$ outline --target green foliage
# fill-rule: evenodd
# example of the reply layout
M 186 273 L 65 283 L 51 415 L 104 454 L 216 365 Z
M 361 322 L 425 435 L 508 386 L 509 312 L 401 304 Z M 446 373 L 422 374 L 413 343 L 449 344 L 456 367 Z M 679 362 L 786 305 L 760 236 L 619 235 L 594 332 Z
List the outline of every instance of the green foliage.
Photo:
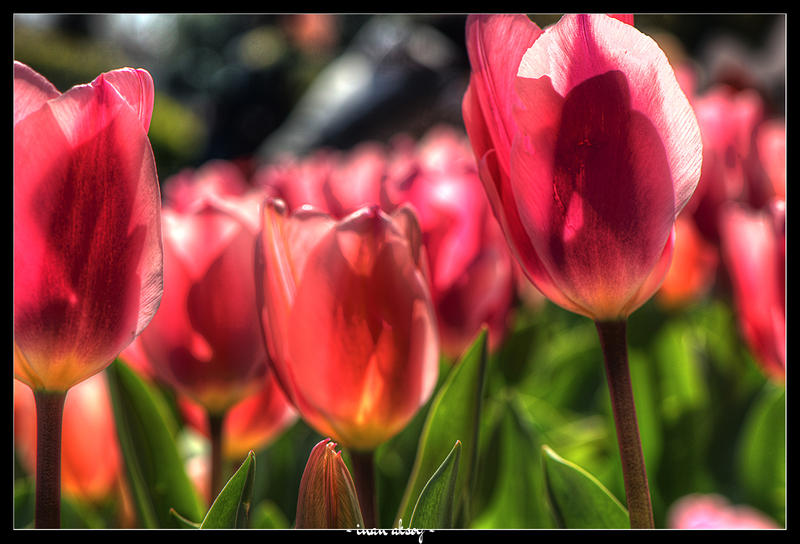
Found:
M 198 495 L 186 473 L 163 402 L 157 395 L 156 391 L 149 386 L 129 367 L 118 358 L 108 369 L 107 373 L 118 437 L 134 504 L 142 526 L 148 528 L 179 528 L 183 526 L 169 511 L 173 509 L 182 516 L 192 521 L 200 521 L 204 514 Z

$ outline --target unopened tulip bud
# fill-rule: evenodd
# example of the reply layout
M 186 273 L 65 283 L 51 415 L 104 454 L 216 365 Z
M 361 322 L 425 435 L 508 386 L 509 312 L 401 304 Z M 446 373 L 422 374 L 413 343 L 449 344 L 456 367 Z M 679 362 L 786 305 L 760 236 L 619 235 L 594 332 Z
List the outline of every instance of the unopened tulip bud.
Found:
M 335 451 L 336 444 L 326 437 L 313 448 L 301 479 L 296 516 L 296 528 L 363 528 L 364 524 L 353 480 L 340 452 Z

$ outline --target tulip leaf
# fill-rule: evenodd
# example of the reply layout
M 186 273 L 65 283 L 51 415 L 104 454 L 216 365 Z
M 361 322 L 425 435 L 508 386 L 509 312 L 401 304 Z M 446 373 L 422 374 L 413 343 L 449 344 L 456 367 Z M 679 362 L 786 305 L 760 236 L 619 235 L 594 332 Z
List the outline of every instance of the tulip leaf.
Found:
M 117 432 L 133 501 L 140 523 L 146 528 L 182 528 L 186 526 L 169 512 L 173 509 L 189 520 L 199 520 L 203 518 L 204 509 L 197 493 L 187 474 L 172 433 L 162 411 L 156 392 L 147 384 L 127 365 L 119 359 L 107 368 L 107 374 Z
M 628 513 L 621 503 L 593 476 L 580 467 L 558 456 L 552 449 L 545 445 L 541 448 L 543 453 L 546 488 L 553 512 L 560 527 L 572 529 L 630 528 Z
M 461 507 L 468 512 L 469 491 L 474 482 L 476 459 L 478 448 L 478 434 L 487 361 L 487 335 L 485 327 L 448 375 L 432 402 L 423 427 L 413 468 L 394 525 L 398 526 L 411 518 L 415 503 L 430 478 L 450 451 L 457 440 L 461 442 L 463 450 L 463 470 L 459 470 L 455 489 L 453 509 L 456 517 Z
M 453 448 L 445 459 L 424 487 L 417 501 L 410 519 L 408 526 L 416 528 L 445 529 L 453 527 L 454 514 L 453 505 L 461 448 L 461 443 L 457 440 Z
M 250 451 L 244 462 L 226 484 L 212 504 L 201 525 L 200 529 L 222 529 L 245 528 L 253 495 L 253 484 L 255 476 L 255 453 Z
M 552 528 L 554 524 L 547 504 L 543 473 L 540 464 L 532 460 L 532 452 L 540 451 L 542 434 L 538 431 L 531 415 L 526 412 L 518 393 L 514 392 L 501 402 L 497 429 L 491 436 L 491 449 L 484 453 L 487 462 L 495 465 L 496 471 L 491 478 L 489 502 L 479 515 L 474 518 L 470 527 L 486 529 L 500 527 L 507 529 L 532 528 Z

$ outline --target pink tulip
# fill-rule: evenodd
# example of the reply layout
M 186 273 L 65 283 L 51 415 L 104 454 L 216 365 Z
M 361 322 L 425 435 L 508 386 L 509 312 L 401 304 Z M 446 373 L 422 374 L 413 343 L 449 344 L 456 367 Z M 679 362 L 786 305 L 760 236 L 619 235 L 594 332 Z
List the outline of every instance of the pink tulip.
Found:
M 147 135 L 154 98 L 153 80 L 145 70 L 125 68 L 101 74 L 90 84 L 76 86 L 61 95 L 47 80 L 26 65 L 14 62 L 14 376 L 35 389 L 61 393 L 105 368 L 146 327 L 157 310 L 162 294 L 162 252 L 160 224 L 160 192 L 153 155 Z
M 405 169 L 410 175 L 389 177 L 385 189 L 395 206 L 410 203 L 418 215 L 427 256 L 433 298 L 443 354 L 452 359 L 460 356 L 474 339 L 483 324 L 489 325 L 490 349 L 495 349 L 501 342 L 508 328 L 508 321 L 515 289 L 514 264 L 501 230 L 492 214 L 480 181 L 468 141 L 453 129 L 436 126 L 420 142 L 410 142 Z
M 63 418 L 61 470 L 63 491 L 75 498 L 92 502 L 102 501 L 116 495 L 121 491 L 122 464 L 109 393 L 104 374 L 99 373 L 71 388 L 65 402 Z M 30 473 L 34 473 L 36 465 L 36 416 L 33 395 L 29 387 L 24 386 L 20 381 L 14 379 L 14 434 L 15 446 L 22 464 Z
M 139 339 L 140 349 L 156 377 L 203 406 L 210 414 L 221 415 L 232 406 L 261 389 L 267 368 L 266 355 L 257 318 L 253 275 L 253 251 L 258 225 L 259 193 L 249 193 L 237 196 L 198 186 L 196 194 L 186 190 L 175 204 L 165 206 L 163 213 L 164 248 L 164 295 L 159 312 Z
M 697 529 L 701 530 L 710 529 L 732 530 L 739 529 L 778 529 L 779 527 L 774 521 L 764 514 L 748 506 L 730 504 L 728 500 L 717 494 L 692 494 L 681 498 L 672 505 L 668 513 L 668 529 Z
M 697 300 L 706 294 L 714 283 L 718 266 L 719 256 L 717 247 L 705 240 L 699 232 L 691 216 L 684 213 L 679 216 L 675 223 L 676 231 L 675 244 L 672 261 L 668 272 L 657 294 L 658 301 L 664 306 L 671 308 L 683 306 Z
M 768 185 L 766 191 L 771 197 L 785 200 L 786 196 L 786 128 L 784 119 L 771 119 L 761 124 L 757 130 L 756 139 L 757 154 L 760 162 L 764 169 Z
M 691 108 L 662 50 L 649 38 L 630 25 L 605 15 L 569 15 L 543 31 L 525 16 L 502 15 L 470 16 L 467 22 L 467 46 L 473 73 L 463 103 L 464 119 L 489 199 L 509 244 L 530 280 L 551 300 L 569 310 L 602 322 L 624 319 L 653 295 L 668 271 L 674 240 L 673 222 L 696 188 L 702 158 L 700 133 Z
M 786 361 L 786 287 L 785 202 L 777 201 L 765 211 L 754 211 L 734 202 L 726 205 L 721 213 L 720 228 L 722 254 L 732 282 L 734 299 L 741 330 L 756 359 L 769 377 L 781 382 L 785 381 Z
M 695 99 L 694 108 L 702 135 L 703 145 L 703 159 L 702 172 L 696 193 L 690 202 L 689 207 L 703 236 L 714 244 L 719 242 L 718 226 L 720 209 L 726 202 L 733 200 L 750 203 L 758 207 L 764 204 L 762 174 L 759 167 L 755 141 L 755 129 L 763 119 L 764 105 L 757 92 L 751 89 L 740 91 L 720 84 Z
M 435 316 L 422 266 L 421 236 L 414 213 L 404 207 L 389 216 L 374 206 L 363 208 L 339 220 L 311 207 L 302 207 L 290 215 L 282 201 L 269 198 L 262 212 L 262 228 L 257 247 L 257 301 L 269 356 L 279 382 L 303 418 L 322 435 L 331 436 L 350 449 L 370 451 L 399 432 L 431 395 L 438 374 L 438 345 Z
M 226 459 L 239 463 L 245 458 L 249 451 L 258 451 L 266 447 L 298 418 L 296 413 L 270 372 L 267 380 L 261 390 L 237 403 L 226 413 L 223 423 L 223 454 Z M 182 414 L 189 425 L 204 436 L 209 437 L 209 425 L 204 408 L 182 396 L 178 402 Z

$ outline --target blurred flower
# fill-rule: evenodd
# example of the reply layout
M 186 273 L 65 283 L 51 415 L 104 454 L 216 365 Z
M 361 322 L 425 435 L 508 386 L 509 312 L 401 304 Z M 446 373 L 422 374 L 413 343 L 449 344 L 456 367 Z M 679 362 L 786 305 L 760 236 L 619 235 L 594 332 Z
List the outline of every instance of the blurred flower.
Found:
M 762 211 L 751 210 L 737 203 L 728 203 L 721 212 L 720 227 L 722 255 L 732 281 L 734 298 L 741 330 L 756 359 L 769 376 L 780 382 L 785 381 L 786 359 L 786 289 L 785 202 L 776 200 L 772 206 Z
M 702 135 L 703 145 L 703 161 L 701 175 L 697 189 L 688 206 L 702 235 L 714 245 L 719 241 L 718 223 L 720 206 L 731 200 L 747 202 L 758 208 L 764 203 L 759 191 L 761 173 L 755 143 L 755 130 L 763 118 L 764 104 L 756 91 L 750 90 L 739 91 L 727 86 L 719 85 L 696 97 L 693 104 Z
M 168 179 L 163 214 L 164 252 L 164 296 L 158 313 L 139 341 L 139 348 L 157 378 L 201 405 L 211 414 L 221 414 L 238 402 L 261 389 L 267 370 L 266 355 L 256 315 L 254 282 L 252 278 L 254 245 L 257 231 L 260 193 L 246 191 L 229 180 L 208 175 L 209 169 L 199 171 L 195 184 L 185 183 L 183 177 L 173 183 Z
M 317 54 L 329 50 L 337 45 L 339 37 L 339 33 L 336 16 L 328 13 L 300 13 L 287 15 L 282 26 L 289 36 L 292 43 L 308 54 Z
M 101 74 L 90 84 L 76 86 L 61 95 L 47 80 L 27 66 L 14 61 L 14 376 L 34 389 L 63 392 L 105 368 L 147 326 L 158 307 L 162 292 L 162 257 L 159 187 L 152 150 L 147 136 L 154 99 L 153 81 L 145 70 L 125 68 Z
M 298 498 L 296 517 L 296 529 L 342 528 L 363 528 L 364 524 L 354 483 L 340 452 L 335 451 L 336 444 L 326 437 L 313 448 L 308 460 L 301 480 Z
M 504 237 L 491 211 L 480 181 L 468 140 L 453 129 L 435 126 L 419 143 L 407 142 L 406 161 L 407 176 L 387 176 L 386 190 L 394 206 L 409 203 L 417 213 L 428 260 L 432 294 L 436 311 L 442 350 L 447 357 L 456 358 L 471 344 L 483 324 L 489 325 L 490 349 L 496 348 L 504 337 L 515 290 L 514 265 Z
M 259 451 L 273 441 L 284 430 L 297 420 L 296 413 L 270 372 L 265 384 L 260 391 L 235 404 L 226 414 L 223 423 L 223 453 L 226 459 L 236 462 L 241 462 L 250 450 Z M 203 408 L 185 397 L 180 397 L 178 401 L 181 412 L 188 424 L 204 436 L 209 437 L 208 421 Z
M 108 387 L 103 373 L 98 373 L 71 388 L 65 402 L 62 424 L 61 474 L 64 493 L 80 499 L 93 502 L 105 500 L 121 492 L 122 462 L 118 443 Z M 32 390 L 14 379 L 14 440 L 21 464 L 31 474 L 35 474 L 36 462 L 36 412 Z
M 653 41 L 630 25 L 604 15 L 567 15 L 543 31 L 524 15 L 469 16 L 467 23 L 467 47 L 473 74 L 463 102 L 464 119 L 491 205 L 519 262 L 532 282 L 552 301 L 569 310 L 599 321 L 624 319 L 653 295 L 668 271 L 674 240 L 674 221 L 696 188 L 701 162 L 701 140 L 694 114 L 664 54 Z
M 756 143 L 759 161 L 764 168 L 768 186 L 768 191 L 772 197 L 785 200 L 786 194 L 786 128 L 784 119 L 771 119 L 761 124 L 757 130 Z
M 673 529 L 778 529 L 778 525 L 766 515 L 748 506 L 740 505 L 732 505 L 722 496 L 715 494 L 691 494 L 683 497 L 674 503 L 669 509 L 667 527 Z
M 415 215 L 404 206 L 389 216 L 374 206 L 362 208 L 339 220 L 311 207 L 302 207 L 290 215 L 280 200 L 268 199 L 262 212 L 262 228 L 257 247 L 257 302 L 270 359 L 281 386 L 307 423 L 324 435 L 333 437 L 345 446 L 358 450 L 372 450 L 402 429 L 431 395 L 438 373 L 438 343 L 435 318 L 423 266 L 421 236 Z
M 716 247 L 705 240 L 698 231 L 691 216 L 686 214 L 681 214 L 677 219 L 675 224 L 676 232 L 674 249 L 670 268 L 657 294 L 658 301 L 663 305 L 669 307 L 678 307 L 696 300 L 706 294 L 714 282 L 719 259 L 718 251 Z

